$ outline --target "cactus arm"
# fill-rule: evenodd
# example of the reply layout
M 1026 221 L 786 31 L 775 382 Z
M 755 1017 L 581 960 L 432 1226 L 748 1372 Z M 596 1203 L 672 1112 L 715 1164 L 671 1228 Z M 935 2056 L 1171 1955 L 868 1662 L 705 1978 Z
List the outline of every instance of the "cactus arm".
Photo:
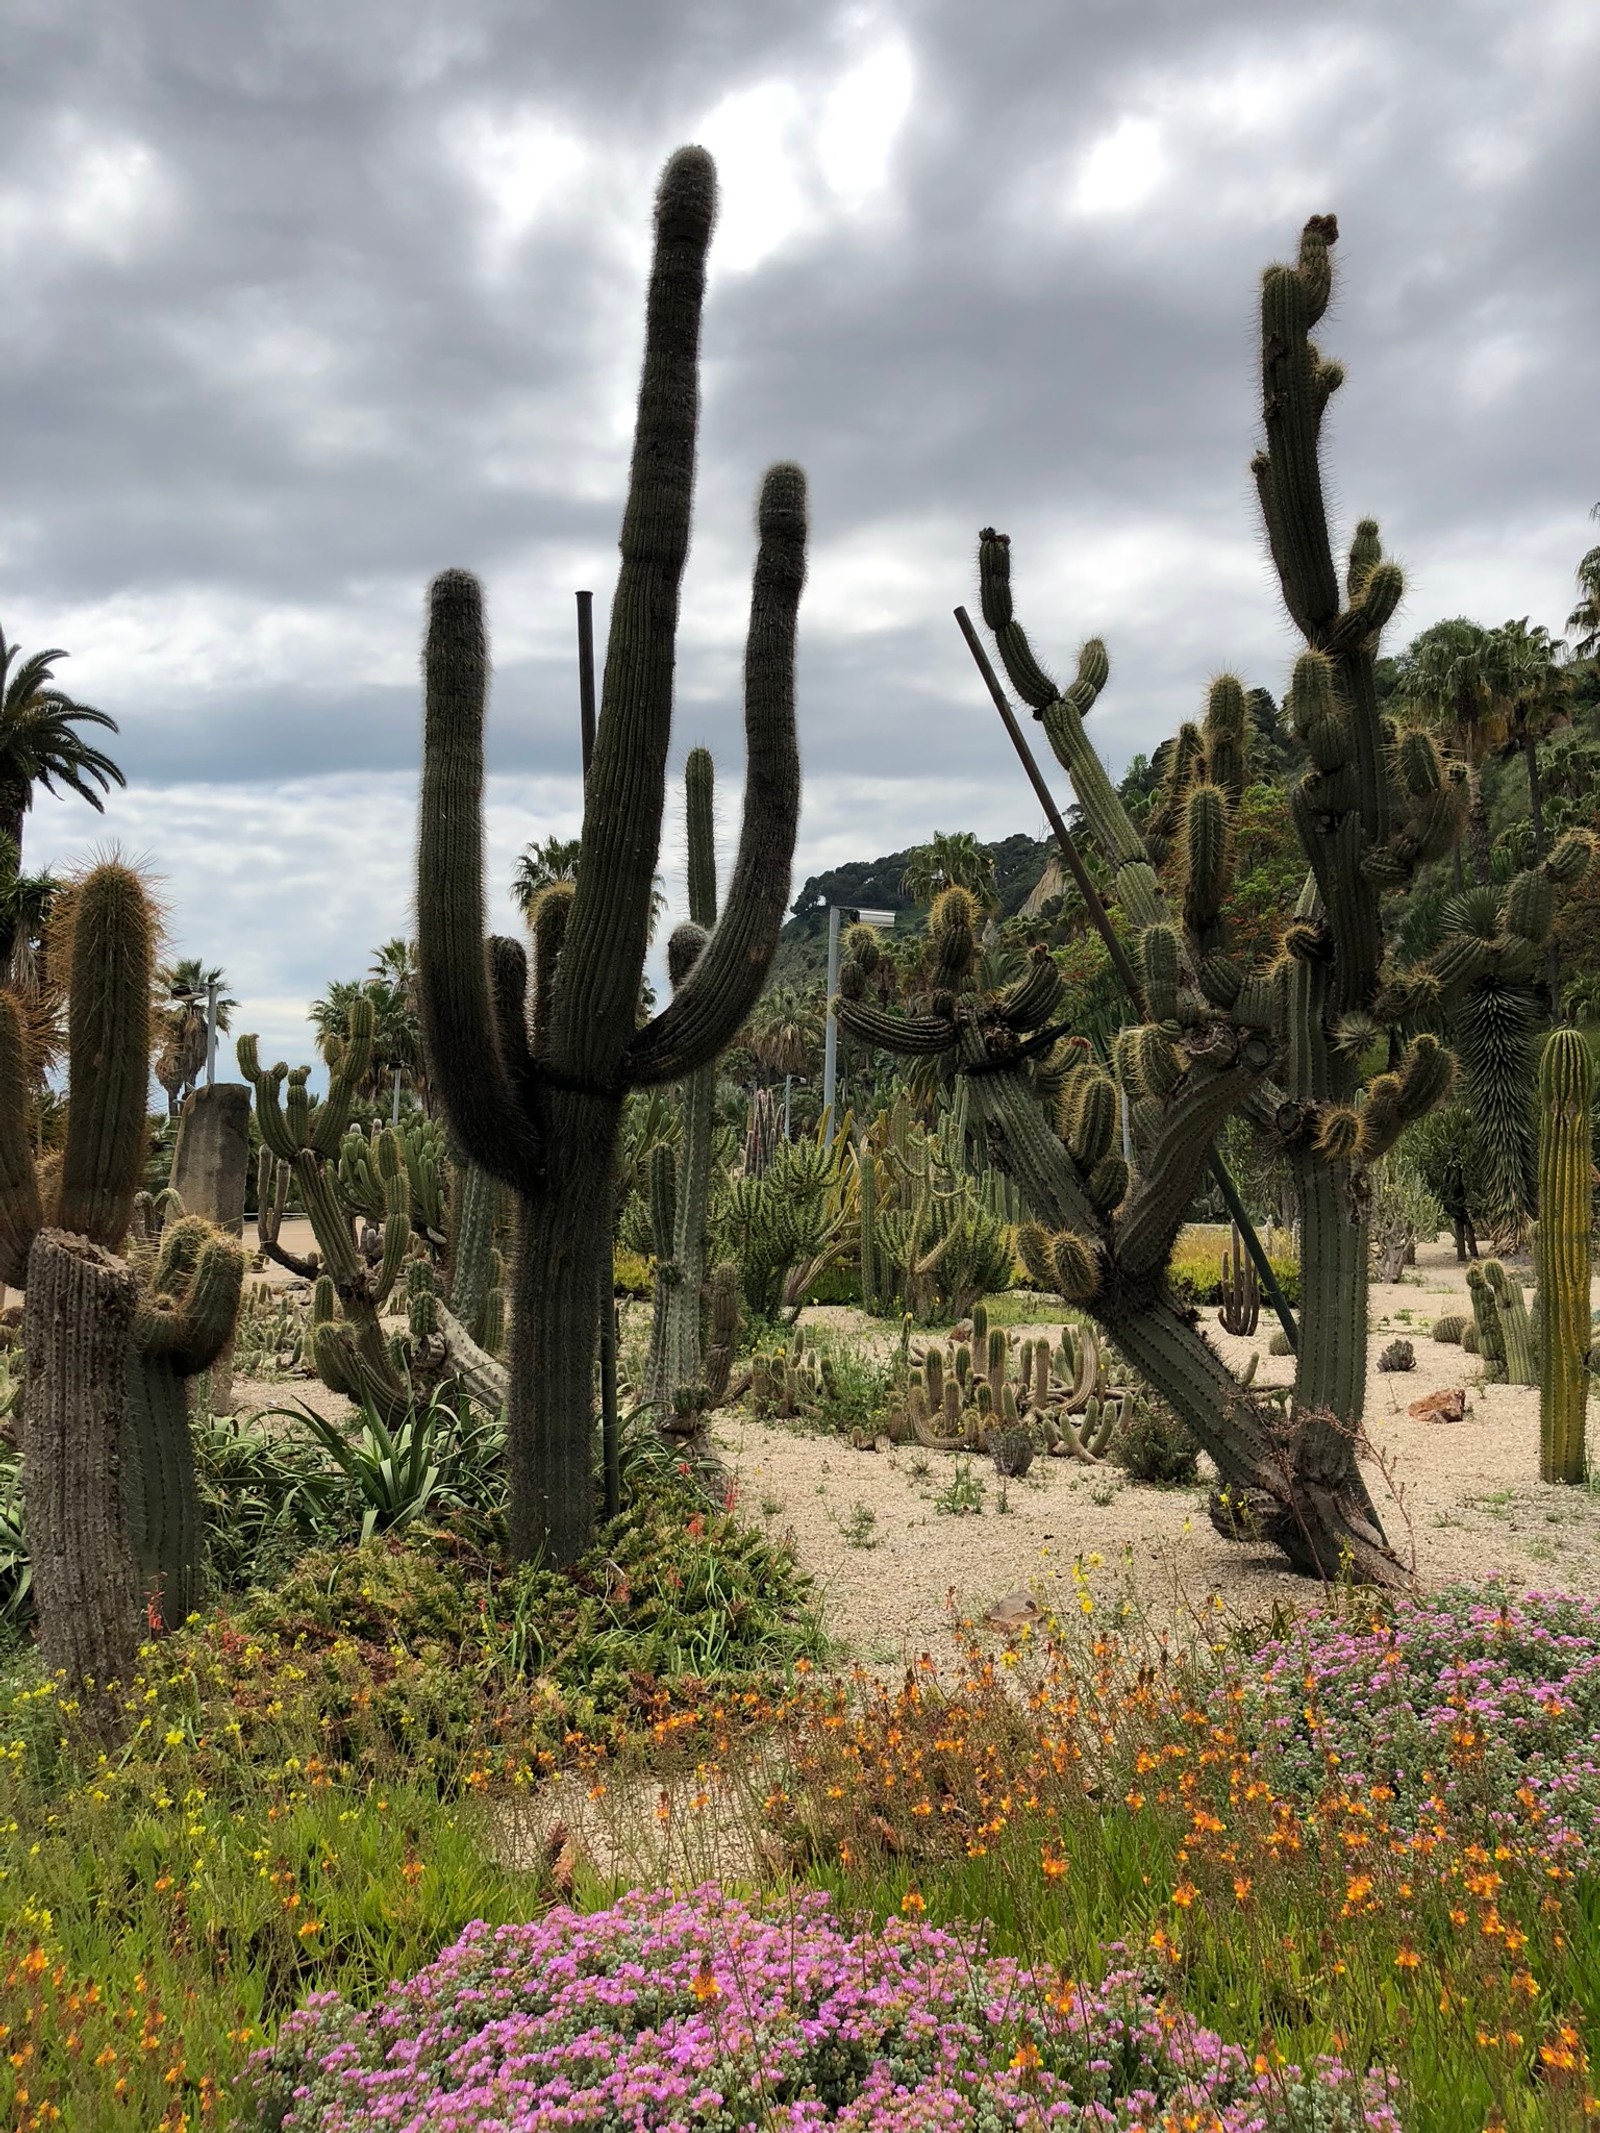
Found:
M 236 1045 L 236 1057 L 241 1072 L 254 1089 L 258 1122 L 265 1147 L 274 1158 L 286 1163 L 291 1162 L 298 1146 L 289 1130 L 279 1093 L 287 1074 L 287 1066 L 280 1061 L 269 1071 L 262 1070 L 259 1062 L 258 1039 L 253 1033 L 240 1035 Z
M 804 477 L 796 466 L 770 468 L 763 485 L 758 514 L 760 546 L 755 568 L 745 668 L 746 781 L 740 843 L 724 909 L 699 959 L 662 1014 L 639 1032 L 628 1049 L 628 1078 L 635 1087 L 676 1079 L 714 1061 L 747 1019 L 765 981 L 786 911 L 800 796 L 800 771 L 794 719 L 794 652 L 796 617 L 805 574 L 806 500 Z
M 371 1000 L 360 994 L 350 1004 L 345 1038 L 334 1051 L 324 1046 L 329 1072 L 328 1094 L 309 1120 L 304 1142 L 318 1155 L 331 1159 L 336 1158 L 348 1127 L 357 1093 L 370 1068 L 375 1034 L 375 1011 Z
M 0 1282 L 14 1287 L 24 1286 L 29 1249 L 43 1222 L 42 1204 L 28 1129 L 25 1049 L 16 1002 L 9 992 L 0 992 Z
M 1264 1040 L 1254 1039 L 1241 1046 L 1239 1058 L 1217 1069 L 1196 1068 L 1189 1073 L 1163 1111 L 1160 1126 L 1114 1235 L 1118 1264 L 1129 1274 L 1139 1278 L 1157 1273 L 1166 1266 L 1186 1214 L 1208 1168 L 1213 1139 L 1265 1069 L 1271 1053 Z
M 841 1027 L 864 1044 L 906 1056 L 932 1056 L 951 1050 L 957 1041 L 953 1024 L 941 1016 L 901 1014 L 866 1001 L 853 1001 L 841 996 L 834 1001 L 834 1010 Z
M 629 490 L 619 544 L 622 558 L 612 607 L 598 726 L 585 786 L 583 852 L 553 1006 L 552 1054 L 562 1073 L 599 1088 L 614 1090 L 636 1023 L 638 975 L 644 959 L 657 863 L 672 706 L 675 638 L 681 579 L 688 549 L 699 399 L 697 372 L 706 260 L 715 209 L 715 177 L 710 157 L 701 149 L 685 148 L 668 160 L 657 192 L 655 248 L 646 306 L 645 346 Z M 675 1065 L 652 1079 L 672 1080 L 683 1070 Z
M 514 1090 L 525 1091 L 531 1078 L 533 1059 L 528 1016 L 528 959 L 520 942 L 504 936 L 491 936 L 488 943 L 490 995 L 495 1033 L 506 1074 Z
M 418 931 L 423 1031 L 431 1078 L 442 1094 L 457 1139 L 468 1157 L 514 1188 L 537 1178 L 543 1165 L 543 1145 L 531 1120 L 516 1102 L 493 1032 L 485 945 L 482 835 L 483 729 L 488 670 L 480 588 L 465 571 L 446 571 L 433 581 L 425 658 L 426 690 L 424 757 L 418 853 Z
M 126 1235 L 142 1173 L 147 1135 L 148 1034 L 155 935 L 154 915 L 138 875 L 119 864 L 95 866 L 78 889 L 73 920 L 69 1004 L 69 1085 L 71 1094 L 57 1218 L 60 1228 L 115 1249 Z
M 688 914 L 691 922 L 709 932 L 717 922 L 717 893 L 714 824 L 714 763 L 709 751 L 700 746 L 690 751 L 685 763 L 685 773 Z

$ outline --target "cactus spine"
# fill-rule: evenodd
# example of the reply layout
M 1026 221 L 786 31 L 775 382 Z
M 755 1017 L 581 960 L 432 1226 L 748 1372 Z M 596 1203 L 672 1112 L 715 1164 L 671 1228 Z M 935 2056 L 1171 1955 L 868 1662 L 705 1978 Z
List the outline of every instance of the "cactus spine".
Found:
M 482 841 L 483 732 L 488 660 L 479 585 L 467 572 L 446 570 L 431 586 L 418 873 L 418 927 L 424 1032 L 432 1075 L 461 1149 L 511 1188 L 515 1205 L 508 1418 L 509 1530 L 513 1555 L 565 1565 L 581 1554 L 593 1529 L 592 1449 L 599 1302 L 611 1238 L 611 1175 L 625 1091 L 680 1080 L 711 1063 L 738 1031 L 759 993 L 785 911 L 800 791 L 793 716 L 794 628 L 804 573 L 806 489 L 798 468 L 775 466 L 763 482 L 744 681 L 748 764 L 741 843 L 721 919 L 666 1008 L 641 1030 L 635 1022 L 665 793 L 679 591 L 688 542 L 698 404 L 699 329 L 715 196 L 714 168 L 703 150 L 683 149 L 669 161 L 660 184 L 633 459 L 594 749 L 586 781 L 581 858 L 558 952 L 537 953 L 531 1014 L 524 955 L 515 943 L 485 943 Z
M 1591 1111 L 1595 1072 L 1585 1041 L 1577 1031 L 1563 1028 L 1550 1034 L 1540 1062 L 1539 1218 L 1535 1260 L 1541 1319 L 1541 1477 L 1548 1482 L 1581 1483 L 1586 1471 L 1587 1357 L 1592 1337 L 1589 1306 L 1591 1271 Z

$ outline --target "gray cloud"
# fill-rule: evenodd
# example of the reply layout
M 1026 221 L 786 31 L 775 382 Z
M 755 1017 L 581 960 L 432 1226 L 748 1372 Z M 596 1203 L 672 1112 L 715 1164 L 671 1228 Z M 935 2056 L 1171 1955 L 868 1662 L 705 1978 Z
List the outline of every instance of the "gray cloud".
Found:
M 118 716 L 132 791 L 98 825 L 80 808 L 40 807 L 31 854 L 65 856 L 107 830 L 164 867 L 178 941 L 221 960 L 277 1049 L 304 1049 L 298 1002 L 406 922 L 422 586 L 446 562 L 485 574 L 495 630 L 496 845 L 569 824 L 576 806 L 571 588 L 612 582 L 654 170 L 679 139 L 706 139 L 725 189 L 708 316 L 700 497 L 680 651 L 679 746 L 709 739 L 736 800 L 738 663 L 754 483 L 770 458 L 800 457 L 812 475 L 816 553 L 803 619 L 802 718 L 809 782 L 800 871 L 960 823 L 995 831 L 1034 824 L 949 623 L 984 521 L 1013 533 L 1019 601 L 1045 655 L 1063 664 L 1090 630 L 1107 635 L 1115 664 L 1099 735 L 1117 762 L 1169 731 L 1219 664 L 1279 686 L 1290 646 L 1261 557 L 1245 468 L 1254 437 L 1253 288 L 1311 210 L 1340 212 L 1343 287 L 1323 338 L 1350 370 L 1332 425 L 1334 494 L 1379 519 L 1412 574 L 1403 629 L 1455 611 L 1561 620 L 1598 480 L 1585 458 L 1600 307 L 1590 257 L 1600 20 L 1586 0 L 1396 10 L 1375 0 L 966 6 L 931 0 L 836 7 L 594 0 L 586 7 L 284 0 L 241 11 L 181 0 L 44 6 L 12 6 L 0 103 L 0 423 L 0 618 L 22 642 L 69 645 L 68 683 Z

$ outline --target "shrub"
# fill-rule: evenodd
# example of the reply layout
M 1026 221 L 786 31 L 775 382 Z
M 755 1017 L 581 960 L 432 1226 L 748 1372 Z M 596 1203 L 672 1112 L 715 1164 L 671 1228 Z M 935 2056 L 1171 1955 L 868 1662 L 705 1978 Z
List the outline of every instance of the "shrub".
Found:
M 1168 1274 L 1175 1296 L 1190 1306 L 1213 1306 L 1221 1302 L 1221 1260 L 1233 1233 L 1224 1225 L 1189 1224 L 1180 1232 Z M 1301 1294 L 1299 1261 L 1281 1247 L 1274 1249 L 1269 1241 L 1267 1257 L 1288 1304 L 1298 1305 Z
M 1186 1426 L 1167 1404 L 1143 1389 L 1128 1404 L 1115 1432 L 1110 1457 L 1136 1481 L 1163 1486 L 1192 1485 L 1198 1478 L 1198 1446 Z
M 564 2126 L 760 2126 L 797 2132 L 829 2121 L 891 2133 L 938 2125 L 1091 2124 L 1111 2130 L 1152 2125 L 1155 2111 L 1223 2133 L 1289 2133 L 1310 2125 L 1399 2130 L 1382 2075 L 1357 2083 L 1331 2060 L 1310 2072 L 1266 2066 L 1161 2001 L 1135 1971 L 1120 1969 L 1092 1988 L 990 1956 L 975 1938 L 897 1919 L 880 1929 L 846 1933 L 821 1895 L 801 1898 L 790 1915 L 762 1916 L 708 1886 L 681 1900 L 668 1892 L 633 1893 L 612 1909 L 583 1917 L 561 1908 L 533 1925 L 471 1926 L 437 1961 L 365 2013 L 323 1994 L 286 2022 L 275 2048 L 257 2056 L 246 2079 L 254 2126 L 278 2133 L 374 2133 L 382 2125 L 448 2125 L 452 2133 Z
M 1390 1818 L 1426 1819 L 1436 1799 L 1493 1829 L 1513 1832 L 1537 1823 L 1552 1848 L 1586 1853 L 1600 1835 L 1600 1772 L 1593 1746 L 1600 1729 L 1600 1602 L 1587 1598 L 1509 1593 L 1475 1586 L 1382 1604 L 1363 1594 L 1348 1613 L 1318 1609 L 1301 1618 L 1285 1636 L 1254 1651 L 1243 1676 L 1254 1729 L 1308 1794 L 1324 1788 L 1333 1756 L 1355 1790 L 1382 1784 Z

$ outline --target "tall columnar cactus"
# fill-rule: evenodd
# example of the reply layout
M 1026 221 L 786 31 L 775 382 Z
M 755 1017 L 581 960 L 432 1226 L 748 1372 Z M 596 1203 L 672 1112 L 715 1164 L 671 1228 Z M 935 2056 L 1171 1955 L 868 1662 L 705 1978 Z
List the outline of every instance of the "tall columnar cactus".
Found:
M 636 1020 L 665 790 L 679 589 L 688 544 L 698 403 L 698 341 L 716 184 L 709 156 L 687 148 L 670 159 L 660 184 L 633 459 L 595 745 L 586 785 L 581 861 L 559 943 L 535 941 L 531 999 L 526 960 L 518 943 L 485 940 L 482 843 L 483 719 L 489 665 L 479 586 L 465 571 L 446 571 L 433 583 L 426 655 L 425 763 L 420 820 L 418 907 L 424 1031 L 432 1076 L 463 1152 L 509 1185 L 515 1201 L 508 1447 L 512 1552 L 567 1564 L 586 1546 L 593 1524 L 592 1456 L 598 1307 L 610 1237 L 611 1176 L 623 1099 L 628 1089 L 682 1080 L 713 1061 L 738 1031 L 759 993 L 785 911 L 800 791 L 793 714 L 793 642 L 805 555 L 805 486 L 798 468 L 777 465 L 764 478 L 745 670 L 748 765 L 740 846 L 722 917 L 665 1009 L 641 1029 Z
M 1579 1483 L 1586 1473 L 1587 1357 L 1593 1335 L 1590 1317 L 1591 1249 L 1591 1111 L 1595 1072 L 1586 1042 L 1576 1030 L 1559 1028 L 1547 1040 L 1540 1063 L 1539 1220 L 1535 1259 L 1541 1320 L 1541 1477 L 1548 1482 Z
M 682 1083 L 679 1104 L 679 1133 L 670 1209 L 664 1207 L 657 1242 L 655 1314 L 649 1393 L 659 1427 L 690 1435 L 705 1404 L 702 1293 L 706 1269 L 708 1208 L 711 1182 L 716 1069 L 713 1061 L 696 1069 Z M 688 921 L 675 929 L 668 944 L 669 977 L 675 989 L 689 977 L 717 921 L 714 833 L 714 765 L 707 749 L 695 748 L 685 763 Z
M 1307 643 L 1294 668 L 1286 709 L 1307 763 L 1289 804 L 1309 872 L 1278 963 L 1255 968 L 1234 951 L 1228 924 L 1235 803 L 1248 775 L 1246 696 L 1232 676 L 1211 685 L 1204 722 L 1179 736 L 1166 798 L 1176 879 L 1169 896 L 1087 735 L 1085 722 L 1109 675 L 1105 646 L 1090 639 L 1065 690 L 1043 671 L 1012 608 L 1009 543 L 991 530 L 979 536 L 983 610 L 1014 689 L 1034 710 L 1072 781 L 1136 950 L 1146 1019 L 1119 1040 L 1116 1069 L 1129 1101 L 1137 1168 L 1129 1183 L 1107 1133 L 1117 1093 L 1098 1069 L 1043 1050 L 1058 990 L 1045 966 L 1008 993 L 969 1001 L 951 989 L 898 1029 L 859 1033 L 901 1050 L 942 1051 L 968 1079 L 999 1159 L 1017 1175 L 1034 1221 L 1018 1239 L 1031 1273 L 1098 1318 L 1130 1362 L 1174 1408 L 1218 1464 L 1230 1503 L 1216 1507 L 1223 1528 L 1237 1505 L 1304 1570 L 1392 1579 L 1398 1570 L 1355 1460 L 1366 1378 L 1367 1168 L 1449 1091 L 1454 1062 L 1423 1024 L 1439 1005 L 1441 982 L 1431 973 L 1398 973 L 1387 962 L 1381 898 L 1453 847 L 1466 805 L 1465 772 L 1442 761 L 1426 733 L 1388 731 L 1378 713 L 1374 666 L 1380 634 L 1404 588 L 1371 520 L 1358 523 L 1340 583 L 1322 503 L 1319 432 L 1325 404 L 1342 377 L 1309 338 L 1331 293 L 1332 217 L 1307 223 L 1296 264 L 1270 268 L 1263 283 L 1261 353 L 1265 446 L 1253 466 L 1286 607 Z M 1303 1305 L 1292 1430 L 1285 1437 L 1265 1403 L 1234 1379 L 1170 1292 L 1166 1265 L 1216 1132 L 1238 1111 L 1264 1123 L 1288 1162 L 1301 1208 Z M 1365 1065 L 1386 1048 L 1383 1072 Z
M 204 1276 L 207 1328 L 226 1340 L 237 1312 L 243 1258 L 234 1244 L 199 1222 L 180 1224 L 190 1270 L 183 1291 L 141 1293 L 137 1271 L 123 1257 L 145 1155 L 148 1018 L 156 924 L 143 885 L 127 867 L 110 862 L 93 868 L 72 893 L 68 968 L 69 1073 L 67 1138 L 60 1173 L 49 1194 L 42 1193 L 28 1131 L 29 1096 L 20 1023 L 11 996 L 0 993 L 0 1279 L 25 1289 L 24 1341 L 28 1364 L 23 1485 L 45 1664 L 75 1680 L 127 1679 L 142 1626 L 141 1567 L 133 1540 L 162 1536 L 154 1576 L 170 1582 L 180 1605 L 196 1592 L 201 1546 L 187 1413 L 130 1416 L 164 1309 L 187 1305 Z
M 322 1046 L 328 1077 L 327 1097 L 313 1103 L 309 1093 L 309 1067 L 262 1069 L 255 1035 L 242 1035 L 236 1048 L 240 1070 L 254 1088 L 264 1155 L 259 1199 L 262 1245 L 274 1258 L 287 1259 L 276 1241 L 276 1225 L 291 1178 L 317 1238 L 318 1255 L 285 1262 L 308 1279 L 326 1278 L 324 1309 L 312 1313 L 312 1356 L 320 1378 L 333 1389 L 354 1400 L 370 1399 L 390 1422 L 405 1414 L 413 1389 L 382 1327 L 382 1314 L 400 1276 L 411 1242 L 410 1183 L 400 1139 L 387 1130 L 364 1148 L 359 1169 L 344 1146 L 357 1091 L 370 1061 L 374 1019 L 371 1001 L 359 998 L 352 1002 L 345 1038 L 329 1037 Z M 374 1259 L 361 1249 L 362 1225 L 370 1226 L 369 1190 L 384 1193 L 384 1216 Z

